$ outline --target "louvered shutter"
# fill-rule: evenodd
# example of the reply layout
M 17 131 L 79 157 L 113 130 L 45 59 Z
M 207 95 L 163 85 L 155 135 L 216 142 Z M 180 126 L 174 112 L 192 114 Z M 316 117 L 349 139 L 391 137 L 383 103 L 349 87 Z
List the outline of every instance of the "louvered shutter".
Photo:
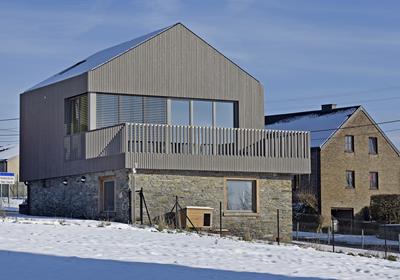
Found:
M 166 124 L 167 122 L 167 100 L 166 98 L 158 97 L 144 97 L 143 102 L 144 119 L 144 123 L 161 124 Z
M 118 124 L 118 96 L 116 95 L 102 94 L 97 94 L 96 99 L 96 127 L 99 128 L 110 126 Z

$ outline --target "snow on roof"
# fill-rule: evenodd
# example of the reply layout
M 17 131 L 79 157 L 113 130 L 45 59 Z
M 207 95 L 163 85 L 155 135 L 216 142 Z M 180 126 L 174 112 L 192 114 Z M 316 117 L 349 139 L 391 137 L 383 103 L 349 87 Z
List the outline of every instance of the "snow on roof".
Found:
M 8 145 L 6 146 L 0 146 L 0 161 L 5 160 L 7 160 L 19 155 L 19 145 Z
M 327 111 L 320 110 L 316 111 L 304 112 L 282 115 L 266 116 L 266 122 L 265 129 L 289 130 L 306 131 L 311 131 L 311 147 L 321 147 L 336 131 L 359 107 L 356 106 L 352 107 L 340 108 Z
M 136 47 L 146 41 L 168 29 L 173 26 L 169 26 L 158 30 L 131 40 L 103 50 L 96 53 L 56 74 L 28 89 L 27 91 L 29 91 L 62 81 L 79 75 L 94 69 L 108 62 L 114 58 Z

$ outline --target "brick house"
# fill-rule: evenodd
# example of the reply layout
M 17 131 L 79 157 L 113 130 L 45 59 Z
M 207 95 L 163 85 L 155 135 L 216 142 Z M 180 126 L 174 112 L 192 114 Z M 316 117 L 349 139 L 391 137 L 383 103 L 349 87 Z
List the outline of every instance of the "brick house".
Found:
M 314 195 L 318 203 L 318 209 L 323 218 L 324 224 L 329 224 L 332 215 L 339 219 L 353 219 L 356 215 L 362 219 L 367 219 L 368 213 L 364 213 L 364 207 L 369 206 L 371 195 L 382 194 L 400 194 L 400 166 L 399 151 L 375 122 L 362 106 L 339 108 L 332 104 L 322 105 L 321 110 L 265 116 L 265 127 L 269 129 L 291 129 L 311 131 L 311 160 L 312 170 L 311 175 L 296 175 L 293 186 L 294 198 L 296 193 L 308 193 Z
M 243 234 L 247 231 L 256 238 L 276 237 L 276 209 L 281 209 L 281 237 L 291 239 L 291 182 L 293 174 L 306 174 L 310 172 L 309 136 L 306 132 L 264 130 L 264 92 L 260 82 L 183 25 L 179 23 L 96 53 L 36 85 L 21 94 L 21 137 L 21 178 L 29 187 L 28 201 L 31 214 L 99 219 L 110 219 L 123 222 L 138 222 L 140 200 L 135 192 L 143 188 L 151 219 L 162 216 L 172 209 L 177 195 L 183 207 L 213 208 L 213 226 L 219 226 L 219 204 L 223 203 L 224 228 L 235 234 Z

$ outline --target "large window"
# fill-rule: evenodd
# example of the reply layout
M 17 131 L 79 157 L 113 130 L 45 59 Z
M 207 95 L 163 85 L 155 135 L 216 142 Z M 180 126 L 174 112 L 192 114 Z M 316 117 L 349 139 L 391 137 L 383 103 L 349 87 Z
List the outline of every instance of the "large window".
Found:
M 170 99 L 171 104 L 170 109 L 170 124 L 175 125 L 187 125 L 211 127 L 222 127 L 231 128 L 236 127 L 237 111 L 235 107 L 235 102 L 221 101 L 196 100 L 184 99 Z
M 369 173 L 370 189 L 378 189 L 379 187 L 378 172 L 371 172 Z
M 85 93 L 85 95 L 81 95 L 77 97 L 66 99 L 64 105 L 64 114 L 65 134 L 71 134 L 88 131 L 88 97 Z
M 349 188 L 355 188 L 355 172 L 351 170 L 347 170 L 346 173 L 346 187 Z
M 110 126 L 125 122 L 138 123 L 167 124 L 167 99 L 160 97 L 139 96 L 131 95 L 122 95 L 100 94 L 96 94 L 96 127 L 99 128 Z
M 378 154 L 378 141 L 376 137 L 369 137 L 369 154 L 375 155 Z
M 115 180 L 113 179 L 105 179 L 101 181 L 100 192 L 100 211 L 105 212 L 111 212 L 115 211 Z
M 184 99 L 160 97 L 129 95 L 96 94 L 96 128 L 101 128 L 127 122 L 134 123 L 146 123 L 161 124 L 202 126 L 209 127 L 236 127 L 237 114 L 236 103 L 228 101 L 216 101 L 193 99 Z M 86 113 L 86 123 L 87 121 L 87 111 Z
M 354 152 L 354 136 L 352 135 L 346 135 L 345 138 L 345 152 L 349 152 L 350 153 Z
M 230 211 L 256 212 L 257 208 L 256 203 L 257 199 L 256 198 L 257 194 L 256 187 L 256 180 L 233 180 L 229 179 L 226 183 L 227 210 Z

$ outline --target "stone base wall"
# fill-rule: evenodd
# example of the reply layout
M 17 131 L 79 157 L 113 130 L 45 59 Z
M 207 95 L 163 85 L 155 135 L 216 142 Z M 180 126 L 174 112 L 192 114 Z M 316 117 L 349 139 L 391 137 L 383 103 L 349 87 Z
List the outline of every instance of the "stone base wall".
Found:
M 134 183 L 136 189 L 142 188 L 151 217 L 161 216 L 165 213 L 170 211 L 174 205 L 176 194 L 179 198 L 179 202 L 182 207 L 189 206 L 205 206 L 214 208 L 213 215 L 213 225 L 219 228 L 219 206 L 220 200 L 225 206 L 225 186 L 226 178 L 246 178 L 258 180 L 258 192 L 259 214 L 229 214 L 225 212 L 223 216 L 223 228 L 228 229 L 231 234 L 242 236 L 250 235 L 253 238 L 275 240 L 277 236 L 277 209 L 280 209 L 280 234 L 281 240 L 287 241 L 291 240 L 292 228 L 292 206 L 291 178 L 274 178 L 259 174 L 237 174 L 198 172 L 158 172 L 152 171 L 150 172 L 135 174 Z M 136 196 L 136 217 L 138 220 L 139 214 L 139 200 Z M 146 220 L 146 212 L 144 216 Z
M 249 174 L 206 172 L 147 171 L 140 171 L 133 176 L 129 169 L 118 170 L 88 174 L 84 174 L 86 180 L 82 184 L 81 179 L 82 175 L 36 181 L 30 183 L 30 210 L 32 215 L 41 215 L 63 217 L 97 219 L 104 219 L 122 222 L 129 222 L 129 194 L 130 186 L 136 190 L 143 188 L 145 199 L 152 219 L 163 215 L 171 210 L 175 202 L 175 198 L 177 194 L 181 206 L 205 206 L 214 208 L 213 215 L 213 225 L 219 228 L 219 206 L 220 200 L 225 207 L 225 190 L 226 178 L 241 178 L 256 179 L 258 183 L 258 213 L 242 214 L 223 213 L 223 228 L 228 229 L 230 234 L 241 236 L 249 236 L 253 238 L 275 240 L 277 236 L 277 209 L 280 209 L 280 236 L 283 241 L 291 240 L 292 227 L 291 192 L 291 178 L 287 177 L 280 178 L 268 176 L 264 174 Z M 116 212 L 107 214 L 99 212 L 99 196 L 101 177 L 115 177 L 116 183 Z M 135 193 L 133 204 L 137 222 L 139 218 L 139 195 Z M 62 184 L 64 179 L 68 181 L 67 185 Z M 147 223 L 147 216 L 144 212 L 145 223 Z
M 124 222 L 129 222 L 129 170 L 118 170 L 87 174 L 76 176 L 49 179 L 30 182 L 30 214 L 33 215 L 73 218 L 100 219 Z M 102 177 L 107 177 L 110 176 L 115 177 L 116 181 L 116 211 L 113 213 L 103 213 L 99 212 L 99 199 L 100 181 Z M 85 183 L 81 182 L 81 176 L 85 176 Z M 67 186 L 63 184 L 64 178 L 68 182 Z

